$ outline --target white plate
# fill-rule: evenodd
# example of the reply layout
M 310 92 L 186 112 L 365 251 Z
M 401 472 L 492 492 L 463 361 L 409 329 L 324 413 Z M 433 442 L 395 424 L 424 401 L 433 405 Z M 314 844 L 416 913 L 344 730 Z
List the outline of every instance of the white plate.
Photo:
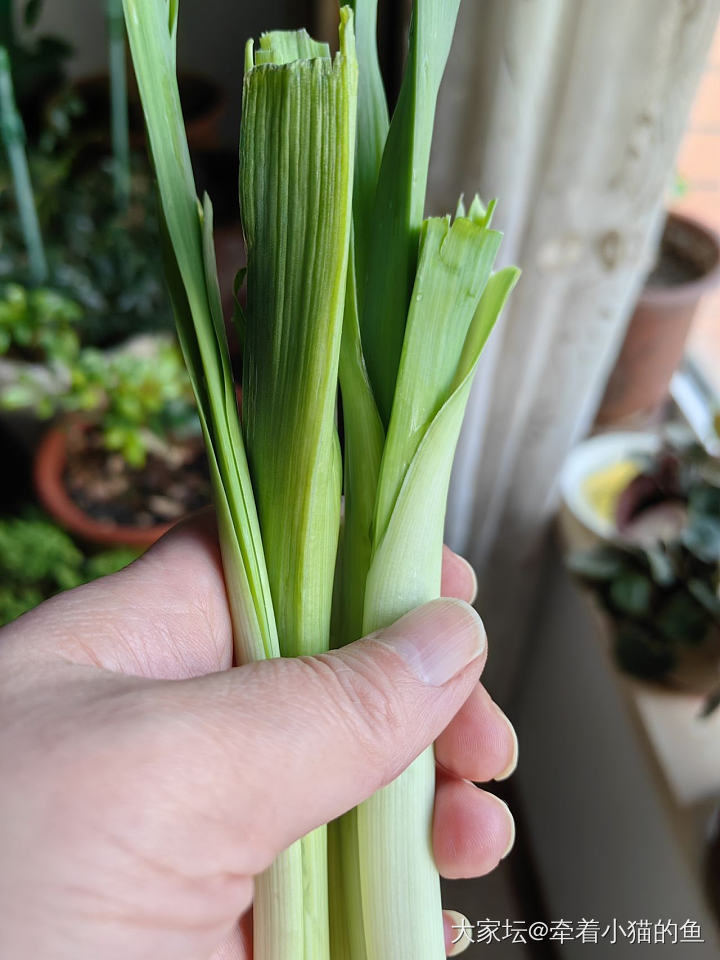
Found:
M 562 466 L 559 479 L 561 495 L 566 507 L 585 528 L 603 539 L 610 537 L 616 532 L 614 523 L 609 519 L 598 514 L 585 494 L 586 480 L 595 473 L 612 465 L 636 458 L 640 460 L 649 454 L 654 454 L 660 448 L 661 440 L 656 434 L 636 432 L 609 432 L 592 437 L 582 442 L 572 450 Z

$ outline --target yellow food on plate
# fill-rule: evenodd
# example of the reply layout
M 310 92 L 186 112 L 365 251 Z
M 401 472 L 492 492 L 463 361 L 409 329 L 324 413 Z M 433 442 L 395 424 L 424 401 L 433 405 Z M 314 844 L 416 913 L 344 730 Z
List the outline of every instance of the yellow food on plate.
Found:
M 641 468 L 636 460 L 626 459 L 614 463 L 592 473 L 584 479 L 582 489 L 585 497 L 590 507 L 597 516 L 608 522 L 613 522 L 615 516 L 617 501 L 622 492 L 639 473 Z

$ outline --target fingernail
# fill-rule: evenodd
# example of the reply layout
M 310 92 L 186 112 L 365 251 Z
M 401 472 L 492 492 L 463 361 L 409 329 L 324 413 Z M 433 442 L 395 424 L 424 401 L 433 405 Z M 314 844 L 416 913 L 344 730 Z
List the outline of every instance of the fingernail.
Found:
M 494 801 L 501 805 L 506 815 L 510 830 L 509 839 L 507 846 L 500 859 L 504 859 L 509 855 L 513 848 L 516 836 L 516 828 L 514 818 L 507 804 L 493 793 L 487 794 L 492 797 Z
M 422 682 L 432 686 L 442 686 L 481 654 L 485 648 L 485 632 L 479 616 L 468 604 L 460 600 L 445 598 L 431 602 L 401 618 L 389 627 L 373 635 L 376 640 L 389 646 L 404 659 L 408 666 Z
M 473 584 L 471 597 L 469 601 L 472 605 L 477 597 L 478 589 L 478 582 L 476 573 L 473 567 L 465 558 L 460 556 L 459 558 L 466 569 L 468 574 L 471 579 Z
M 446 926 L 449 930 L 450 935 L 448 944 L 449 948 L 448 957 L 454 957 L 459 955 L 465 951 L 471 943 L 472 926 L 468 918 L 458 911 L 445 909 L 444 911 L 444 918 L 447 922 Z
M 507 725 L 511 736 L 513 745 L 512 750 L 511 757 L 506 767 L 502 772 L 495 776 L 495 781 L 503 781 L 510 777 L 516 769 L 518 764 L 519 748 L 517 734 L 513 725 L 501 709 L 496 706 L 497 712 L 500 714 Z

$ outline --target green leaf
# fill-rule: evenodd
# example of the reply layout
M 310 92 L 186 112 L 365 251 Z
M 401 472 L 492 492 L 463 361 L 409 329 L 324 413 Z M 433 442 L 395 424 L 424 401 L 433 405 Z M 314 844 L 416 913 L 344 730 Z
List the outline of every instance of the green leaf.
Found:
M 703 482 L 703 484 L 692 488 L 689 494 L 688 503 L 691 514 L 710 515 L 720 519 L 720 487 Z M 707 469 L 709 473 L 709 467 Z
M 629 674 L 647 680 L 661 679 L 673 669 L 676 663 L 676 656 L 671 646 L 657 639 L 644 628 L 636 624 L 622 624 L 618 629 L 614 644 L 614 653 L 619 666 Z
M 340 524 L 341 462 L 335 419 L 338 371 L 352 212 L 352 186 L 355 145 L 357 75 L 351 10 L 341 9 L 340 52 L 331 61 L 326 45 L 314 43 L 304 32 L 265 34 L 253 61 L 251 45 L 246 50 L 240 149 L 240 200 L 248 258 L 243 361 L 243 424 L 283 655 L 317 654 L 329 648 L 333 587 Z M 264 902 L 283 907 L 256 912 L 256 954 L 269 960 L 322 959 L 329 956 L 326 830 L 310 832 L 274 865 L 262 890 Z M 301 934 L 298 938 L 298 903 L 301 907 Z
M 244 267 L 237 271 L 236 275 L 233 282 L 233 307 L 232 320 L 238 339 L 241 351 L 244 349 L 246 325 L 245 313 L 240 300 L 240 291 L 242 288 L 248 268 Z
M 259 49 L 254 51 L 254 65 L 268 64 L 285 65 L 298 60 L 308 60 L 318 58 L 330 61 L 330 50 L 327 43 L 315 41 L 304 29 L 296 31 L 272 31 L 261 35 Z
M 413 6 L 408 55 L 402 86 L 386 140 L 378 179 L 367 247 L 368 257 L 365 276 L 358 274 L 359 301 L 362 305 L 361 327 L 364 355 L 377 404 L 384 424 L 389 423 L 396 378 L 402 347 L 405 324 L 418 255 L 418 244 L 424 211 L 427 176 L 437 95 L 449 52 L 460 0 L 416 0 Z
M 566 559 L 566 565 L 571 573 L 585 580 L 602 582 L 611 580 L 620 575 L 627 567 L 627 559 L 624 553 L 615 548 L 602 545 L 590 551 L 572 553 Z
M 692 513 L 690 517 L 688 526 L 683 530 L 681 537 L 683 544 L 699 559 L 706 563 L 713 563 L 720 560 L 720 519 L 711 516 Z
M 384 531 L 376 526 L 376 541 L 366 587 L 364 626 L 365 633 L 382 627 L 414 607 L 439 596 L 444 518 L 452 461 L 468 397 L 486 333 L 499 314 L 519 274 L 514 268 L 507 268 L 491 276 L 475 312 L 466 341 L 475 345 L 475 352 L 463 351 L 454 380 L 457 384 L 427 428 L 408 467 Z M 434 761 L 432 749 L 421 755 L 400 777 L 364 803 L 358 810 L 358 830 L 363 908 L 372 921 L 366 925 L 367 954 L 370 960 L 390 956 L 441 956 L 444 949 L 442 925 L 436 920 L 441 908 L 437 872 L 427 838 L 430 834 L 434 793 Z M 394 927 L 388 918 L 398 914 L 403 903 L 412 903 L 416 919 L 410 930 L 406 925 Z M 400 817 L 403 825 L 401 836 L 395 830 Z
M 344 463 L 345 512 L 340 563 L 339 633 L 335 644 L 342 645 L 362 637 L 366 580 L 372 553 L 372 530 L 379 474 L 384 442 L 384 432 L 370 387 L 361 347 L 355 281 L 354 260 L 352 256 L 349 264 L 339 368 L 345 442 Z
M 627 571 L 611 582 L 609 594 L 613 609 L 622 614 L 640 618 L 649 615 L 653 594 L 653 585 L 649 577 L 637 572 Z
M 361 283 L 356 288 L 358 316 L 363 308 L 364 284 L 367 273 L 368 259 L 373 233 L 374 199 L 389 126 L 388 108 L 379 63 L 376 40 L 377 24 L 377 0 L 353 0 L 359 69 L 357 120 L 357 138 L 353 204 L 355 271 Z
M 677 574 L 673 558 L 660 546 L 655 546 L 646 548 L 646 558 L 654 581 L 659 585 L 665 587 L 672 586 L 677 580 Z
M 179 337 L 195 394 L 206 446 L 217 512 L 224 570 L 232 613 L 238 657 L 241 661 L 279 655 L 279 646 L 256 509 L 238 421 L 236 399 L 224 329 L 218 321 L 217 279 L 208 249 L 209 202 L 202 209 L 196 195 L 175 73 L 177 3 L 164 0 L 123 0 L 128 36 L 143 107 L 160 199 L 164 261 Z
M 409 310 L 393 405 L 381 470 L 375 523 L 378 539 L 382 535 L 408 467 L 431 422 L 450 394 L 462 363 L 462 353 L 474 315 L 488 280 L 502 235 L 489 230 L 467 218 L 456 219 L 453 223 L 447 217 L 426 219 L 421 235 L 419 262 Z M 470 362 L 479 354 L 482 344 L 469 342 Z
M 688 581 L 687 586 L 688 590 L 694 598 L 706 611 L 711 617 L 720 623 L 720 597 L 718 597 L 717 590 L 707 582 L 696 578 L 693 578 Z
M 660 634 L 669 641 L 682 645 L 696 645 L 702 643 L 707 635 L 711 620 L 705 608 L 689 590 L 679 589 L 669 596 L 658 608 L 653 617 L 653 622 Z

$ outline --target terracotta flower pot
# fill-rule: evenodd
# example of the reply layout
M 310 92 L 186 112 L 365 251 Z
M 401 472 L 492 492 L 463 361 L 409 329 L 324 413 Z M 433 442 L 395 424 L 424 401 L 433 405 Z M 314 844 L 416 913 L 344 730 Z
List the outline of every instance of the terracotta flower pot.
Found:
M 672 375 L 682 362 L 686 342 L 698 303 L 705 292 L 720 281 L 720 243 L 716 234 L 699 222 L 670 212 L 665 225 L 658 264 L 648 278 L 629 323 L 625 339 L 609 381 L 597 417 L 597 423 L 602 425 L 617 424 L 642 414 L 650 414 L 666 399 Z
M 33 483 L 39 500 L 50 515 L 65 529 L 86 541 L 107 546 L 149 547 L 174 525 L 170 523 L 141 528 L 98 521 L 86 513 L 71 499 L 64 483 L 64 473 L 67 460 L 68 432 L 70 428 L 85 430 L 89 426 L 78 419 L 72 419 L 65 424 L 51 427 L 44 436 L 36 451 L 33 467 Z
M 61 526 L 82 539 L 92 543 L 109 546 L 149 547 L 173 526 L 177 521 L 142 528 L 99 521 L 89 515 L 74 502 L 67 491 L 64 480 L 68 451 L 68 434 L 71 429 L 88 430 L 91 425 L 78 417 L 72 417 L 63 423 L 58 423 L 47 431 L 36 449 L 33 462 L 33 484 L 38 498 L 46 510 Z M 238 405 L 238 415 L 242 404 L 242 391 L 240 385 L 235 386 Z

